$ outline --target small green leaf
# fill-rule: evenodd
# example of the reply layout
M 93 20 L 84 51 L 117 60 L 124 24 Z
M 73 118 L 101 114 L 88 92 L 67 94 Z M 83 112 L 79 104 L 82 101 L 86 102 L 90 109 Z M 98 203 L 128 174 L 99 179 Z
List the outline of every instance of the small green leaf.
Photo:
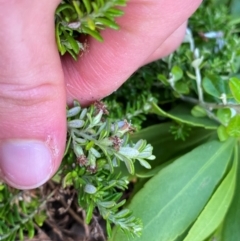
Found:
M 67 125 L 69 129 L 70 128 L 80 128 L 84 126 L 85 122 L 84 121 L 79 119 L 75 119 L 75 120 L 68 121 Z
M 195 117 L 206 117 L 207 115 L 207 114 L 206 110 L 202 107 L 197 105 L 198 106 L 194 106 L 191 111 L 191 114 Z
M 66 39 L 70 45 L 72 50 L 73 50 L 75 54 L 79 54 L 80 49 L 78 44 L 76 40 L 67 32 L 63 30 L 63 33 L 66 38 Z
M 64 189 L 65 188 L 68 186 L 69 186 L 73 185 L 73 181 L 72 174 L 70 171 L 64 178 L 62 184 Z
M 158 74 L 157 77 L 157 79 L 161 81 L 165 86 L 169 86 L 169 83 L 165 75 L 162 74 Z
M 79 6 L 79 2 L 75 0 L 72 1 L 72 2 L 75 9 L 77 13 L 80 18 L 83 17 L 83 14 Z
M 27 212 L 26 203 L 22 200 L 19 201 L 19 205 L 21 208 L 23 213 L 26 214 L 27 214 Z
M 240 115 L 237 115 L 235 116 L 230 120 L 226 130 L 227 130 L 228 135 L 234 137 L 240 137 Z
M 210 76 L 204 77 L 203 82 L 203 87 L 204 89 L 208 94 L 217 98 L 219 98 L 223 95 L 221 94 L 225 94 L 228 96 L 230 91 L 228 86 L 228 82 L 217 76 L 212 75 L 208 75 Z
M 191 65 L 195 68 L 199 68 L 203 61 L 203 56 L 201 57 L 196 59 L 192 61 Z
M 93 213 L 95 205 L 94 207 L 94 205 L 93 201 L 90 201 L 87 211 L 86 219 L 86 223 L 89 224 L 92 218 Z
M 127 171 L 131 174 L 133 175 L 135 171 L 134 165 L 132 160 L 128 157 L 124 155 L 119 154 L 121 153 L 117 154 L 119 153 L 114 153 L 114 154 L 116 157 L 117 158 L 123 162 L 124 162 L 126 167 L 127 167 Z M 112 163 L 111 159 L 110 162 Z
M 97 188 L 91 184 L 86 184 L 84 188 L 84 191 L 89 194 L 95 194 L 97 192 Z
M 181 94 L 185 94 L 183 95 L 189 94 L 190 90 L 188 84 L 184 81 L 177 81 L 179 82 L 175 83 L 174 87 L 177 92 Z
M 139 155 L 139 151 L 138 150 L 131 147 L 120 147 L 119 153 L 122 155 L 127 156 L 127 157 L 135 159 Z
M 90 30 L 94 31 L 96 28 L 95 22 L 90 18 L 87 19 L 87 24 Z
M 107 219 L 106 226 L 108 237 L 111 237 L 112 235 L 112 228 L 110 223 Z
M 68 110 L 67 111 L 67 118 L 75 116 L 79 114 L 81 110 L 81 107 L 80 106 L 76 106 Z
M 234 157 L 234 161 L 231 169 L 228 174 L 222 182 L 209 201 L 190 230 L 187 236 L 183 241 L 202 241 L 206 239 L 222 222 L 228 210 L 232 200 L 235 188 L 236 181 L 236 177 L 238 158 L 237 148 L 235 148 Z
M 220 120 L 223 125 L 227 125 L 231 118 L 231 110 L 228 108 L 221 108 L 223 109 L 218 109 L 217 112 L 217 116 L 219 120 Z
M 113 8 L 111 8 L 107 10 L 107 13 L 111 15 L 113 17 L 119 17 L 123 15 L 124 13 L 125 12 L 119 9 Z
M 232 77 L 229 81 L 229 84 L 231 91 L 233 95 L 233 96 L 238 103 L 240 103 L 240 79 L 239 79 L 235 77 L 233 79 Z
M 97 40 L 101 42 L 103 42 L 103 39 L 102 36 L 99 34 L 100 33 L 95 30 L 94 31 L 88 28 L 89 27 L 82 26 L 82 28 L 83 32 L 90 35 L 96 39 Z
M 115 206 L 116 204 L 116 202 L 112 201 L 107 201 L 103 202 L 98 202 L 98 205 L 103 207 L 106 208 L 111 208 Z
M 39 213 L 34 216 L 34 220 L 40 228 L 43 224 L 47 217 L 45 213 L 41 212 L 42 213 Z
M 96 18 L 95 20 L 97 25 L 99 23 L 107 27 L 117 30 L 119 29 L 119 27 L 114 21 L 104 18 Z
M 85 147 L 85 148 L 88 152 L 92 147 L 94 147 L 95 144 L 93 140 L 91 141 L 89 141 Z
M 32 239 L 34 237 L 35 233 L 34 225 L 32 221 L 29 221 L 26 225 L 28 233 L 29 240 L 30 239 Z
M 77 56 L 79 56 L 71 49 L 67 48 L 66 51 L 71 55 L 74 60 L 77 60 Z
M 146 160 L 138 158 L 137 160 L 138 160 L 141 165 L 147 169 L 151 169 L 151 166 Z
M 72 5 L 64 3 L 65 4 L 60 4 L 57 8 L 55 12 L 56 15 L 57 13 L 57 15 L 66 10 L 74 11 L 74 9 Z
M 131 215 L 131 211 L 128 209 L 124 209 L 122 210 L 115 215 L 115 219 L 116 218 L 118 219 L 123 218 L 127 216 Z
M 58 48 L 58 50 L 62 56 L 63 55 L 66 53 L 66 49 L 64 45 L 62 45 L 59 31 L 59 24 L 58 24 L 55 29 L 56 33 L 55 36 L 56 34 L 56 40 Z
M 222 125 L 220 125 L 217 130 L 218 137 L 220 141 L 226 141 L 229 137 L 228 133 L 227 132 L 226 127 Z
M 175 82 L 181 79 L 183 75 L 183 73 L 182 69 L 178 66 L 173 66 L 172 70 L 171 68 L 171 73 L 173 76 Z
M 24 239 L 24 233 L 22 228 L 20 228 L 18 233 L 19 239 L 21 241 L 25 240 Z
M 91 5 L 91 1 L 89 0 L 82 0 L 86 9 L 88 14 L 90 14 L 92 9 Z

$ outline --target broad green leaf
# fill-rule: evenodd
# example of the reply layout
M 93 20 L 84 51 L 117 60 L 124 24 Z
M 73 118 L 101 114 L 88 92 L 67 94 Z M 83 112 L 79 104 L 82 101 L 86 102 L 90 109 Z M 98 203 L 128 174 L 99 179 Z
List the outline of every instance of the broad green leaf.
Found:
M 222 222 L 228 210 L 232 200 L 234 194 L 236 181 L 237 164 L 238 160 L 237 152 L 237 148 L 235 148 L 235 152 L 234 161 L 231 169 L 228 174 L 222 182 L 209 201 L 190 230 L 187 236 L 183 241 L 202 241 L 208 237 Z
M 211 130 L 207 130 L 202 128 L 194 128 L 190 131 L 189 135 L 185 141 L 179 140 L 174 140 L 174 135 L 170 134 L 169 130 L 173 123 L 164 123 L 162 124 L 154 125 L 144 129 L 136 133 L 131 136 L 131 141 L 136 142 L 141 139 L 147 140 L 153 147 L 153 153 L 156 157 L 156 159 L 150 162 L 151 166 L 152 166 L 152 170 L 161 164 L 173 159 L 175 159 L 181 155 L 186 153 L 202 143 L 206 142 L 209 138 L 215 134 L 215 131 Z M 138 177 L 148 177 L 153 176 L 155 172 L 148 173 L 148 171 L 144 168 L 137 162 L 135 162 L 135 171 Z M 123 173 L 126 168 L 124 166 Z
M 234 198 L 223 224 L 222 231 L 222 239 L 218 240 L 221 241 L 235 241 L 239 240 L 240 234 L 240 188 L 240 166 L 238 163 L 238 169 L 236 187 Z M 239 155 L 238 157 L 238 162 L 239 160 Z
M 227 132 L 229 136 L 236 137 L 240 137 L 240 115 L 237 115 L 235 116 L 230 120 L 228 125 L 226 129 Z
M 217 98 L 220 98 L 222 94 L 226 94 L 228 96 L 230 92 L 228 85 L 228 82 L 224 80 L 220 77 L 218 76 L 210 75 L 206 77 L 204 77 L 203 82 L 203 87 L 204 89 L 208 94 Z
M 229 80 L 229 84 L 231 91 L 233 95 L 233 96 L 238 103 L 240 103 L 240 79 L 239 79 L 235 77 L 234 77 Z
M 164 116 L 174 120 L 178 122 L 184 123 L 189 125 L 199 127 L 203 127 L 207 129 L 217 129 L 218 124 L 214 121 L 206 117 L 204 118 L 199 118 L 192 116 L 191 112 L 192 106 L 183 105 L 179 105 L 175 107 L 175 108 L 168 112 L 166 112 L 154 103 L 150 103 L 152 104 L 152 111 L 157 114 L 161 116 Z
M 143 232 L 141 238 L 130 238 L 129 241 L 173 241 L 187 230 L 190 225 L 194 222 L 206 204 L 213 192 L 225 173 L 232 155 L 232 151 L 235 143 L 235 139 L 231 139 L 225 142 L 211 141 L 196 148 L 187 154 L 181 157 L 174 162 L 163 169 L 155 176 L 151 179 L 146 184 L 134 197 L 128 208 L 133 211 L 134 215 L 143 221 Z M 116 230 L 111 241 L 120 241 L 125 240 L 124 234 Z

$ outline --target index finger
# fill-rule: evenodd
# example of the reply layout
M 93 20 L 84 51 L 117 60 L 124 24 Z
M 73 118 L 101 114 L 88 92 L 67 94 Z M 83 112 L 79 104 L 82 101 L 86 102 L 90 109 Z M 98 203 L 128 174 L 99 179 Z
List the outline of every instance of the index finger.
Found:
M 117 21 L 120 26 L 120 30 L 116 31 L 108 29 L 102 32 L 104 43 L 100 43 L 93 39 L 89 39 L 89 50 L 76 62 L 67 55 L 63 60 L 63 66 L 66 82 L 68 101 L 69 103 L 73 99 L 77 99 L 83 104 L 88 104 L 97 99 L 100 99 L 116 90 L 134 71 L 138 69 L 151 54 L 175 31 L 178 27 L 182 25 L 197 8 L 200 4 L 201 0 L 130 0 L 126 8 L 124 8 L 125 15 Z

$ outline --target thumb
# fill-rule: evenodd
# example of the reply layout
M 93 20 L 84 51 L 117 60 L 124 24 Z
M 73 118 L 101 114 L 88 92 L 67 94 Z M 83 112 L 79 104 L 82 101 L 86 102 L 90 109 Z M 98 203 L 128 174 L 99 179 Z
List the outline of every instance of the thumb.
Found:
M 34 1 L 24 0 L 20 1 L 16 0 L 0 0 L 0 102 L 0 175 L 3 180 L 12 186 L 21 189 L 30 189 L 39 186 L 48 180 L 56 171 L 59 166 L 64 150 L 66 134 L 66 116 L 65 111 L 66 101 L 64 83 L 60 60 L 55 46 L 54 27 L 54 11 L 61 0 L 48 0 Z

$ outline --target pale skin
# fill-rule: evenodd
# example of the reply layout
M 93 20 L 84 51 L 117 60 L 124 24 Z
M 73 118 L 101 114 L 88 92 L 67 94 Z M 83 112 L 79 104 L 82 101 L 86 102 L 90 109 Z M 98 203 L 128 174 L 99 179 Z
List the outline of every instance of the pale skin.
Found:
M 27 189 L 34 188 L 44 183 L 55 173 L 59 166 L 64 152 L 66 137 L 66 103 L 71 104 L 73 99 L 78 99 L 82 105 L 87 105 L 112 93 L 136 70 L 142 65 L 165 56 L 175 50 L 181 42 L 184 36 L 187 20 L 200 4 L 202 0 L 130 0 L 124 9 L 125 15 L 117 20 L 120 26 L 120 31 L 108 30 L 101 32 L 105 43 L 100 43 L 93 39 L 88 39 L 89 50 L 81 56 L 77 63 L 68 56 L 60 58 L 55 44 L 54 27 L 54 12 L 60 0 L 43 0 L 39 1 L 21 0 L 0 0 L 0 131 L 0 175 L 3 180 L 12 186 L 21 189 Z

